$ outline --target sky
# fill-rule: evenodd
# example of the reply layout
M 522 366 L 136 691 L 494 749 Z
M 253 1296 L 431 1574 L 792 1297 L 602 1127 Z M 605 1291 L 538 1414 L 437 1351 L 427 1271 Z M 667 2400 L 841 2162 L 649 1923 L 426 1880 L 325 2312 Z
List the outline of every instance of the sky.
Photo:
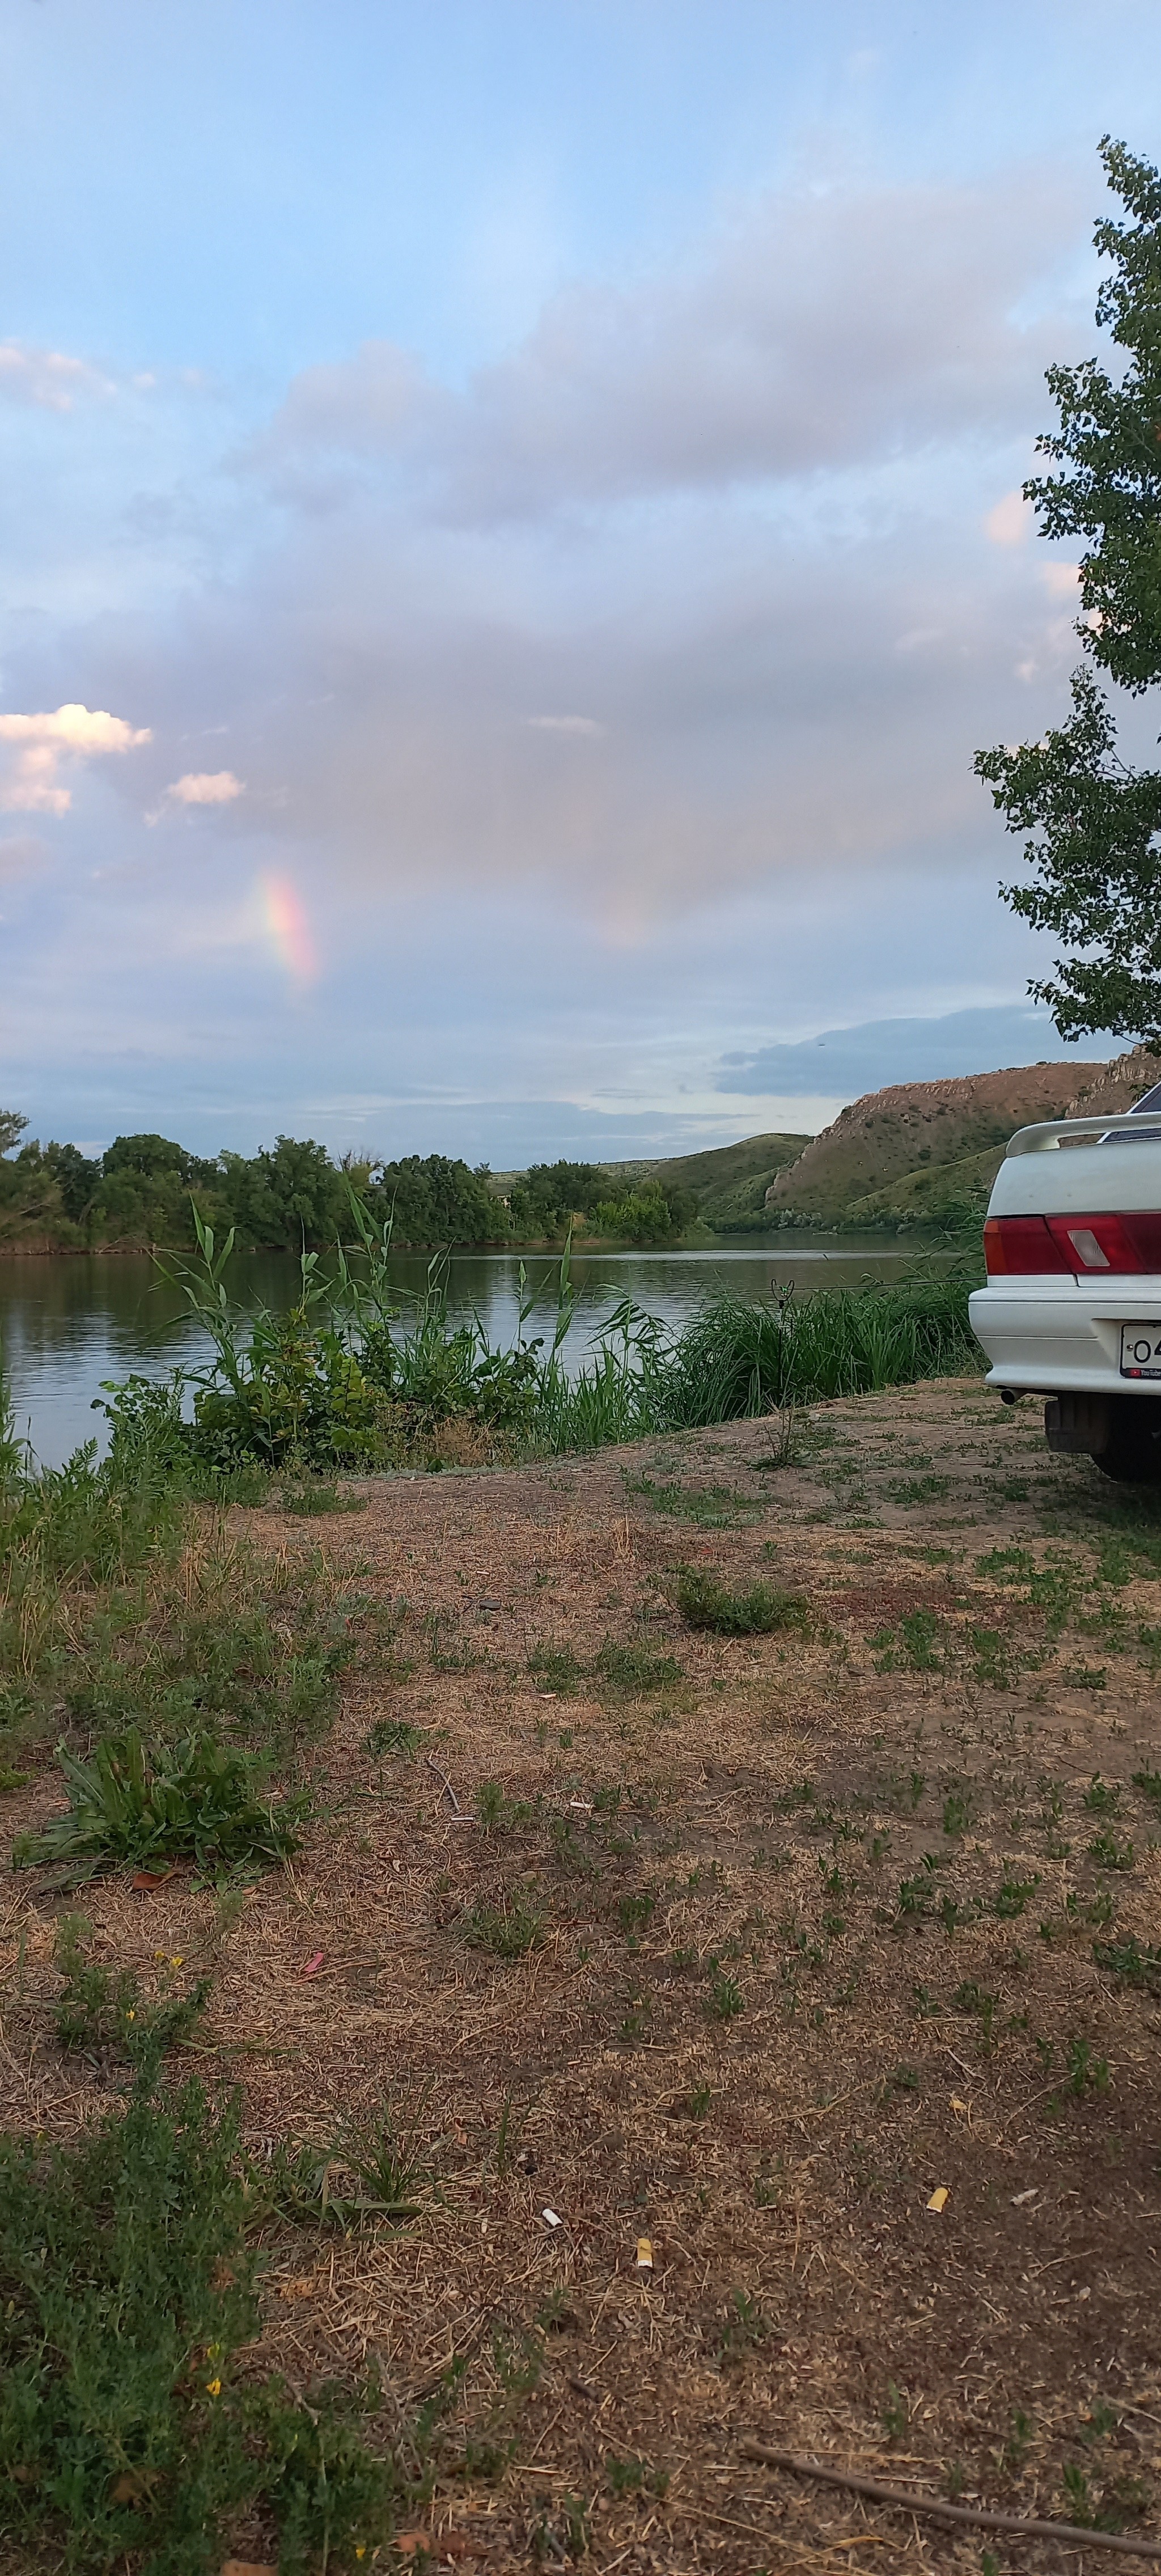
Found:
M 0 1100 L 90 1149 L 140 1128 L 246 1152 L 283 1131 L 380 1154 L 454 1152 L 507 1169 L 543 1155 L 673 1153 L 769 1129 L 811 1130 L 876 1084 L 1064 1054 L 1025 986 L 1050 957 L 995 891 L 1021 865 L 971 767 L 977 746 L 1035 736 L 1062 714 L 1077 647 L 1070 553 L 1042 543 L 1018 490 L 1051 414 L 1043 370 L 1096 350 L 1094 222 L 1110 208 L 1096 149 L 1106 130 L 1154 160 L 1161 146 L 1156 0 L 875 0 L 324 0 L 0 0 L 4 92 L 0 685 Z

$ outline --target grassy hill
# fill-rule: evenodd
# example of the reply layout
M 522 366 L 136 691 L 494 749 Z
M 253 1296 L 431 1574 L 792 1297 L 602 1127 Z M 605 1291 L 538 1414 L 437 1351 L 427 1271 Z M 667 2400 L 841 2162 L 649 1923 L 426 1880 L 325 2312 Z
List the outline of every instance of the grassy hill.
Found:
M 598 1168 L 609 1176 L 611 1197 L 622 1196 L 645 1180 L 657 1179 L 672 1189 L 691 1193 L 697 1204 L 697 1221 L 717 1232 L 769 1231 L 770 1220 L 764 1205 L 768 1188 L 779 1172 L 798 1157 L 811 1140 L 805 1132 L 761 1134 L 725 1147 L 704 1149 L 677 1157 L 600 1162 Z M 492 1173 L 491 1186 L 506 1196 L 514 1182 L 525 1179 L 525 1173 Z
M 805 1134 L 773 1133 L 752 1137 L 733 1145 L 655 1162 L 645 1167 L 649 1175 L 691 1191 L 697 1200 L 699 1220 L 720 1232 L 766 1230 L 769 1221 L 765 1211 L 766 1192 L 780 1171 L 796 1159 L 810 1140 Z
M 1092 1063 L 1058 1062 L 934 1082 L 891 1086 L 852 1103 L 772 1183 L 765 1198 L 765 1213 L 772 1222 L 836 1225 L 959 1227 L 982 1210 L 1007 1140 L 1018 1126 L 1065 1114 L 1081 1094 L 1108 1079 L 1109 1067 Z

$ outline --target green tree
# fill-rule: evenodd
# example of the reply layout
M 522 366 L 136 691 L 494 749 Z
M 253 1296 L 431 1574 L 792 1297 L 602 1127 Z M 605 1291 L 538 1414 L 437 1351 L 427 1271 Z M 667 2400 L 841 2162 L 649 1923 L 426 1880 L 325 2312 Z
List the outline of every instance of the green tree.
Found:
M 314 1141 L 278 1136 L 273 1149 L 263 1149 L 250 1160 L 229 1152 L 222 1155 L 219 1183 L 241 1243 L 270 1249 L 329 1246 L 350 1226 L 347 1180 L 331 1161 L 325 1147 Z
M 560 1159 L 556 1163 L 533 1165 L 522 1179 L 513 1184 L 509 1201 L 512 1223 L 518 1233 L 529 1236 L 563 1234 L 575 1215 L 591 1215 L 598 1203 L 608 1195 L 611 1185 L 609 1173 L 597 1166 Z
M 691 1222 L 696 1211 L 696 1202 L 692 1192 L 671 1188 L 664 1193 L 659 1181 L 647 1179 L 620 1199 L 599 1202 L 593 1213 L 593 1222 L 598 1232 L 641 1244 L 660 1243 L 670 1240 Z
M 128 1244 L 176 1246 L 192 1241 L 191 1192 L 213 1213 L 210 1195 L 222 1187 L 217 1163 L 194 1156 L 179 1144 L 152 1132 L 118 1137 L 103 1155 L 100 1182 L 91 1210 L 91 1226 L 98 1239 Z
M 381 1219 L 393 1214 L 395 1239 L 400 1244 L 434 1248 L 460 1243 L 475 1244 L 498 1240 L 507 1230 L 507 1213 L 492 1189 L 486 1169 L 473 1171 L 461 1160 L 435 1155 L 424 1158 L 413 1156 L 375 1166 L 365 1195 L 372 1214 Z
M 1047 1003 L 1065 1039 L 1105 1029 L 1161 1045 L 1161 771 L 1131 766 L 1118 753 L 1116 719 L 1095 672 L 1137 697 L 1161 681 L 1161 173 L 1106 137 L 1100 151 L 1108 182 L 1132 221 L 1096 225 L 1095 247 L 1112 265 L 1100 288 L 1096 319 L 1126 358 L 1112 373 L 1096 359 L 1049 370 L 1047 381 L 1059 414 L 1059 428 L 1038 438 L 1037 450 L 1062 470 L 1032 478 L 1023 486 L 1047 537 L 1081 539 L 1079 634 L 1088 659 L 1071 681 L 1072 714 L 1039 742 L 981 752 L 975 763 L 1010 831 L 1023 834 L 1032 881 L 1000 888 L 1015 912 L 1064 943 L 1051 976 L 1029 982 L 1030 994 Z

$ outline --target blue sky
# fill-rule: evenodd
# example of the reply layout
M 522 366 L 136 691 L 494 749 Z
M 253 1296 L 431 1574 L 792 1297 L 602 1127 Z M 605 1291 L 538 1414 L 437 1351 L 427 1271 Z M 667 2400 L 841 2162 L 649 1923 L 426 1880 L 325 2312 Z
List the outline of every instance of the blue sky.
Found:
M 3 0 L 6 267 L 0 374 L 6 588 L 0 643 L 0 1095 L 48 1132 L 94 1144 L 127 1127 L 246 1147 L 282 1128 L 364 1148 L 464 1151 L 503 1166 L 562 1149 L 631 1153 L 822 1121 L 850 1092 L 891 1078 L 1058 1052 L 1022 997 L 1041 956 L 994 892 L 1015 861 L 969 766 L 977 744 L 1037 732 L 1061 710 L 1075 645 L 1068 564 L 1038 542 L 1015 495 L 1048 412 L 1043 367 L 1094 347 L 1092 225 L 1106 203 L 1095 147 L 1107 129 L 1154 158 L 1161 142 L 1155 2 L 799 8 L 745 0 L 234 2 Z

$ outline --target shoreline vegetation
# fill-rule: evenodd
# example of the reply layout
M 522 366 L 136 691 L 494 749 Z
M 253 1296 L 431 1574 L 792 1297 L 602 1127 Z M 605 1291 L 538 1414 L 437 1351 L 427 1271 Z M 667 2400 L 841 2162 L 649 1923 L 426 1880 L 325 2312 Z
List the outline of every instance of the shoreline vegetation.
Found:
M 352 1186 L 347 1221 L 358 1248 L 301 1253 L 298 1297 L 287 1310 L 243 1309 L 227 1287 L 234 1237 L 219 1239 L 195 1212 L 198 1258 L 157 1264 L 209 1338 L 212 1355 L 200 1369 L 176 1368 L 160 1382 L 137 1376 L 104 1391 L 114 1467 L 210 1481 L 287 1467 L 306 1476 L 375 1468 L 510 1463 L 682 1431 L 970 1368 L 979 1357 L 968 1319 L 968 1264 L 940 1273 L 920 1262 L 902 1281 L 749 1302 L 718 1291 L 679 1330 L 669 1330 L 628 1296 L 612 1306 L 579 1371 L 568 1372 L 562 1355 L 578 1306 L 570 1238 L 556 1263 L 556 1315 L 551 1338 L 525 1333 L 548 1283 L 530 1284 L 521 1263 L 521 1302 L 513 1341 L 494 1345 L 479 1317 L 453 1322 L 446 1311 L 447 1256 L 433 1257 L 421 1293 L 402 1292 L 390 1273 L 395 1234 L 390 1214 L 377 1225 Z
M 155 1133 L 119 1137 L 100 1157 L 88 1158 L 74 1145 L 23 1139 L 27 1122 L 17 1113 L 0 1111 L 0 1255 L 99 1254 L 194 1250 L 197 1221 L 233 1238 L 237 1251 L 323 1250 L 346 1228 L 352 1191 L 377 1226 L 390 1219 L 395 1250 L 477 1249 L 558 1250 L 569 1237 L 638 1247 L 710 1244 L 724 1231 L 763 1231 L 765 1193 L 774 1178 L 808 1141 L 804 1135 L 772 1135 L 657 1163 L 600 1164 L 560 1160 L 501 1175 L 444 1155 L 333 1159 L 321 1143 L 282 1136 L 250 1158 L 228 1151 L 201 1157 Z

